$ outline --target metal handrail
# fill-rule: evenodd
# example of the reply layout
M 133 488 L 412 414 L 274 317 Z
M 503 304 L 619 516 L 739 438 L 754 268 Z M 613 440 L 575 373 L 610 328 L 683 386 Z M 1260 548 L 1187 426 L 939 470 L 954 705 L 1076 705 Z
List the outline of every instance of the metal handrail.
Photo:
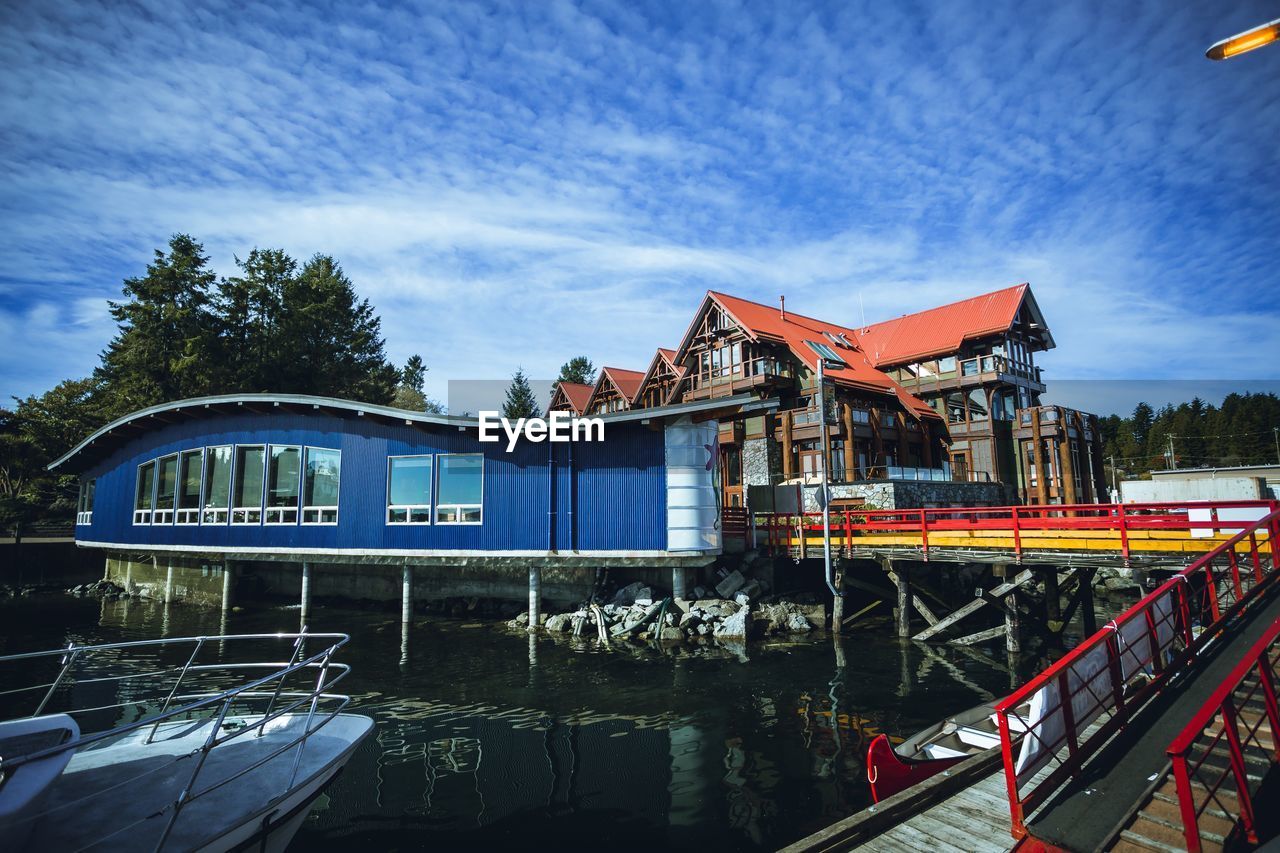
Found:
M 308 634 L 305 629 L 297 634 L 252 634 L 192 637 L 79 646 L 72 643 L 65 649 L 0 656 L 0 664 L 62 655 L 59 674 L 40 701 L 35 716 L 42 712 L 71 672 L 77 660 L 91 659 L 96 652 L 126 648 L 157 648 L 167 645 L 194 644 L 194 648 L 167 695 L 160 711 L 135 722 L 82 737 L 25 755 L 2 759 L 6 771 L 35 760 L 121 736 L 150 726 L 145 743 L 151 743 L 161 722 L 203 710 L 217 708 L 209 733 L 201 746 L 183 755 L 176 755 L 165 767 L 188 758 L 196 758 L 192 771 L 176 800 L 149 817 L 171 812 L 154 849 L 162 850 L 186 804 L 241 777 L 293 748 L 297 748 L 290 773 L 290 786 L 295 782 L 308 739 L 337 716 L 350 702 L 350 697 L 328 691 L 350 672 L 350 667 L 333 661 L 333 654 L 350 640 L 347 634 Z M 268 724 L 306 705 L 307 711 L 301 732 L 249 765 L 201 790 L 196 787 L 209 753 L 218 746 L 254 731 L 260 738 Z M 211 640 L 277 640 L 294 639 L 294 650 L 287 664 L 260 662 L 217 664 L 196 664 L 199 653 Z M 229 670 L 244 671 L 271 667 L 272 673 L 222 691 L 181 695 L 178 690 L 190 673 Z M 270 699 L 265 714 L 250 724 L 226 734 L 220 732 L 235 700 L 265 699 Z M 286 677 L 305 668 L 319 671 L 314 687 L 309 690 L 283 690 Z M 308 638 L 332 641 L 317 653 L 299 660 L 299 652 Z M 333 709 L 319 712 L 320 702 L 334 705 Z M 86 709 L 70 709 L 68 713 L 80 713 Z M 283 699 L 286 703 L 277 709 L 276 704 Z M 43 815 L 34 815 L 25 819 L 33 820 Z M 275 682 L 274 689 L 262 689 Z

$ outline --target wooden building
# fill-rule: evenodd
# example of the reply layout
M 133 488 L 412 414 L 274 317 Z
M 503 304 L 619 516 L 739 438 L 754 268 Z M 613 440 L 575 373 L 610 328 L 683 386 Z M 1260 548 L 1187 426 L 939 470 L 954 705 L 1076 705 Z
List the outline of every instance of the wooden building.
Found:
M 555 382 L 548 411 L 566 411 L 579 416 L 585 414 L 593 389 L 593 385 L 565 382 Z
M 603 367 L 586 405 L 586 414 L 599 415 L 628 410 L 632 408 L 644 374 L 640 372 L 611 367 Z

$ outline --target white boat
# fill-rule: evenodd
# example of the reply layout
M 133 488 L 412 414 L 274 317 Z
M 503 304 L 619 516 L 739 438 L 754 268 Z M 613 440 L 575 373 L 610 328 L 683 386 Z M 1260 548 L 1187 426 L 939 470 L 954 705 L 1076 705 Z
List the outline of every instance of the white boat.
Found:
M 348 638 L 342 634 L 310 634 L 210 636 L 83 646 L 0 658 L 0 705 L 11 718 L 0 721 L 0 838 L 6 851 L 161 850 L 170 851 L 283 850 L 301 825 L 312 804 L 374 727 L 371 718 L 342 712 L 350 699 L 330 690 L 349 670 L 332 658 Z M 290 652 L 286 662 L 237 661 L 239 650 L 259 651 L 263 645 Z M 200 663 L 216 650 L 220 662 Z M 18 717 L 15 708 L 32 712 Z

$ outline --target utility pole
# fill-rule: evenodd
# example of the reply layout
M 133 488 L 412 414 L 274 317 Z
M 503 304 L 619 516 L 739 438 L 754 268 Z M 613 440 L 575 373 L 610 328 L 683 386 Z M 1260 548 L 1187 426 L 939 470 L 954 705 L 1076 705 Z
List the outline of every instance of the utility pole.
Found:
M 833 577 L 831 556 L 830 537 L 829 480 L 828 474 L 829 456 L 825 402 L 825 381 L 824 368 L 825 360 L 819 353 L 817 361 L 817 389 L 816 398 L 820 427 L 821 485 L 821 504 L 823 520 L 823 544 L 825 579 L 828 586 L 838 603 L 842 597 L 844 592 L 836 587 Z M 842 616 L 842 608 L 838 608 Z
M 1168 445 L 1167 458 L 1168 463 L 1167 466 L 1170 469 L 1174 469 L 1177 467 L 1176 460 L 1174 453 L 1173 435 L 1168 433 L 1167 438 Z
M 1118 494 L 1117 475 L 1114 455 L 1109 456 L 1112 473 L 1112 490 L 1113 494 Z
M 1273 427 L 1273 435 L 1275 439 L 1277 458 L 1277 464 L 1280 465 L 1280 427 Z

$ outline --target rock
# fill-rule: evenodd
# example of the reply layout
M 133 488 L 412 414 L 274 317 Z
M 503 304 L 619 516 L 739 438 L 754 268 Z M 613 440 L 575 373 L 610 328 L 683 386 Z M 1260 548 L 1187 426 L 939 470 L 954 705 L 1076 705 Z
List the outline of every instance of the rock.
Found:
M 749 607 L 751 600 L 751 596 L 744 592 L 739 592 L 734 596 L 734 601 L 739 605 L 743 607 Z
M 645 598 L 652 599 L 652 591 L 644 583 L 636 581 L 618 590 L 613 599 L 612 603 L 616 605 L 627 606 L 633 604 L 640 598 Z
M 747 596 L 749 598 L 756 598 L 760 596 L 763 591 L 761 583 L 755 579 L 751 579 L 740 589 L 738 594 Z
M 696 628 L 703 623 L 701 616 L 692 612 L 688 612 L 678 622 L 678 627 L 685 630 L 691 630 Z
M 724 619 L 715 629 L 714 636 L 718 638 L 728 638 L 747 639 L 751 626 L 750 612 L 744 608 Z
M 676 626 L 677 622 L 676 615 L 670 612 L 665 615 L 664 623 L 668 626 Z
M 696 585 L 692 591 L 694 600 L 703 599 L 707 597 L 709 591 L 703 585 Z
M 697 626 L 696 631 L 699 636 L 706 636 L 712 633 L 712 629 L 710 625 L 703 623 Z
M 799 613 L 792 613 L 788 618 L 786 624 L 787 630 L 792 633 L 806 633 L 813 629 L 807 619 Z
M 572 614 L 556 614 L 547 619 L 545 625 L 546 630 L 550 632 L 564 632 L 569 630 L 572 626 Z
M 1131 591 L 1138 588 L 1134 580 L 1130 578 L 1116 577 L 1111 577 L 1104 580 L 1104 586 L 1107 591 L 1115 592 L 1122 591 Z
M 715 588 L 718 595 L 727 598 L 731 596 L 745 585 L 746 581 L 740 571 L 734 570 L 720 583 Z
M 684 639 L 684 634 L 679 628 L 668 626 L 664 626 L 661 630 L 659 637 L 660 641 L 679 641 Z
M 795 609 L 801 614 L 812 627 L 819 629 L 825 628 L 827 622 L 826 607 L 822 604 L 809 604 L 807 605 L 794 605 Z
M 647 607 L 653 605 L 653 599 L 649 596 L 636 597 L 634 604 L 637 606 Z

